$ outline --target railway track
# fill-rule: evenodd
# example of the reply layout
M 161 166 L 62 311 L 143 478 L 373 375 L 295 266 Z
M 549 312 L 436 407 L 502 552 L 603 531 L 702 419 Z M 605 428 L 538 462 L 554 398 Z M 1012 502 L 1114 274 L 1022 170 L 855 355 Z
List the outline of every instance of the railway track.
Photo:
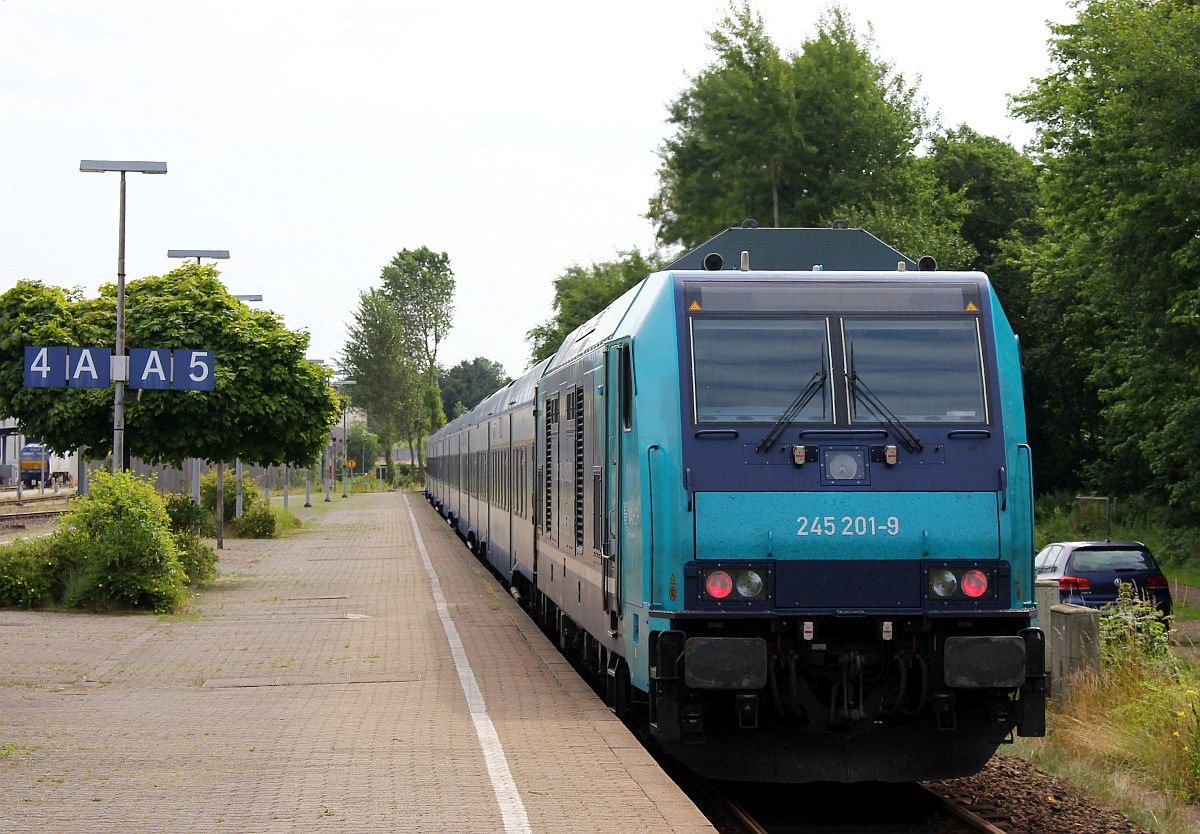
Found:
M 726 834 L 891 834 L 1010 834 L 1006 830 L 983 818 L 948 797 L 917 783 L 844 785 L 836 784 L 789 786 L 730 783 L 719 785 L 709 783 L 701 789 L 715 807 L 710 813 L 717 828 Z
M 25 527 L 32 523 L 38 523 L 48 521 L 67 513 L 68 509 L 46 509 L 40 510 L 9 512 L 0 512 L 0 527 L 15 528 Z
M 46 522 L 62 515 L 68 511 L 68 504 L 72 495 L 61 493 L 57 495 L 35 495 L 26 493 L 22 498 L 21 504 L 17 504 L 14 490 L 9 489 L 0 495 L 0 528 L 20 528 L 33 524 Z

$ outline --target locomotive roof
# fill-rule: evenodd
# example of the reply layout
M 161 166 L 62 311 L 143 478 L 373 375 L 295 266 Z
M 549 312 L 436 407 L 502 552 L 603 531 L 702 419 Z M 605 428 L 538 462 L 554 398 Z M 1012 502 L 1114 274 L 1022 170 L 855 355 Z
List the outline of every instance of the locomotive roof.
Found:
M 840 224 L 832 228 L 764 228 L 749 226 L 727 229 L 667 265 L 663 270 L 739 269 L 741 252 L 748 252 L 750 269 L 757 271 L 804 271 L 818 269 L 837 271 L 896 271 L 899 263 L 904 263 L 904 269 L 918 269 L 918 263 L 861 228 L 851 228 Z M 720 265 L 714 266 L 718 257 Z

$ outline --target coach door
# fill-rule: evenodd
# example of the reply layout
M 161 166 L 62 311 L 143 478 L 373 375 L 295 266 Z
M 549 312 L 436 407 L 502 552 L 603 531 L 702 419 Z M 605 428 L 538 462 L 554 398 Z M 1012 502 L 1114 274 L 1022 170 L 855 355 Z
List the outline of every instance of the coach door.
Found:
M 560 396 L 556 393 L 546 397 L 543 404 L 542 416 L 544 444 L 542 466 L 543 476 L 542 481 L 541 510 L 543 515 L 542 522 L 544 538 L 555 545 L 559 544 L 559 475 L 559 458 L 561 454 L 560 413 Z
M 606 352 L 604 396 L 604 442 L 603 479 L 604 484 L 602 545 L 604 608 L 609 614 L 609 633 L 616 636 L 621 612 L 620 586 L 621 575 L 621 511 L 622 503 L 621 464 L 623 445 L 632 426 L 632 384 L 630 343 L 625 342 L 610 347 Z

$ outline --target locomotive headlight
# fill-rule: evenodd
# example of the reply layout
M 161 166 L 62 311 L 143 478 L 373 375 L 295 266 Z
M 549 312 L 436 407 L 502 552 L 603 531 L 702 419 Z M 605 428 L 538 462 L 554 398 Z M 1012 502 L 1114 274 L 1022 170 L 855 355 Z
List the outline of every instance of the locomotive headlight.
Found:
M 747 569 L 737 572 L 735 587 L 738 594 L 741 598 L 749 600 L 756 600 L 761 598 L 765 590 L 765 584 L 760 574 L 754 570 Z
M 996 568 L 969 564 L 951 564 L 949 565 L 930 565 L 926 571 L 926 599 L 936 601 L 978 602 L 993 601 L 997 599 Z
M 938 568 L 929 571 L 928 587 L 931 597 L 945 599 L 953 597 L 958 585 L 958 581 L 954 573 L 946 568 Z
M 725 610 L 739 610 L 743 608 L 755 608 L 770 604 L 772 591 L 771 566 L 765 562 L 757 564 L 751 561 L 732 560 L 695 566 L 694 583 L 690 592 L 699 604 L 719 607 Z

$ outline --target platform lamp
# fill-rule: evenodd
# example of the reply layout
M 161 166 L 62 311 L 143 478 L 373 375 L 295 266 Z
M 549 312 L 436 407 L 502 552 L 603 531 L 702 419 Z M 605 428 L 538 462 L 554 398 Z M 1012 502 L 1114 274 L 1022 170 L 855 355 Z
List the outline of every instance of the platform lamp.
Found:
M 343 438 L 344 460 L 342 481 L 343 491 L 342 497 L 347 498 L 347 483 L 348 445 L 347 420 L 348 406 L 343 404 Z M 356 380 L 341 380 L 331 382 L 336 387 L 352 386 L 356 384 Z
M 125 353 L 125 226 L 126 204 L 126 172 L 134 172 L 148 174 L 167 174 L 166 162 L 94 160 L 80 160 L 80 172 L 120 172 L 117 284 L 117 311 L 116 334 L 112 373 L 114 383 L 113 474 L 122 471 L 124 459 L 124 395 L 125 381 L 128 376 L 128 363 Z
M 200 264 L 202 258 L 207 258 L 217 260 L 229 259 L 230 255 L 228 250 L 184 249 L 168 249 L 167 258 L 181 259 L 196 258 L 196 265 Z M 201 491 L 200 487 L 201 475 L 201 462 L 200 458 L 194 458 L 193 463 L 192 485 L 193 489 L 193 500 L 198 506 L 201 502 Z M 218 480 L 218 502 L 223 499 L 220 480 Z
M 304 506 L 311 509 L 311 462 L 305 473 L 305 502 Z M 324 359 L 318 359 L 308 358 L 307 361 L 311 364 L 320 366 L 324 365 Z
M 243 487 L 244 469 L 239 457 L 235 461 L 236 483 L 235 514 L 235 518 L 240 518 L 243 514 Z M 260 302 L 264 299 L 261 294 L 234 294 L 234 298 L 244 302 L 251 301 Z M 268 488 L 267 498 L 269 506 L 270 497 Z

